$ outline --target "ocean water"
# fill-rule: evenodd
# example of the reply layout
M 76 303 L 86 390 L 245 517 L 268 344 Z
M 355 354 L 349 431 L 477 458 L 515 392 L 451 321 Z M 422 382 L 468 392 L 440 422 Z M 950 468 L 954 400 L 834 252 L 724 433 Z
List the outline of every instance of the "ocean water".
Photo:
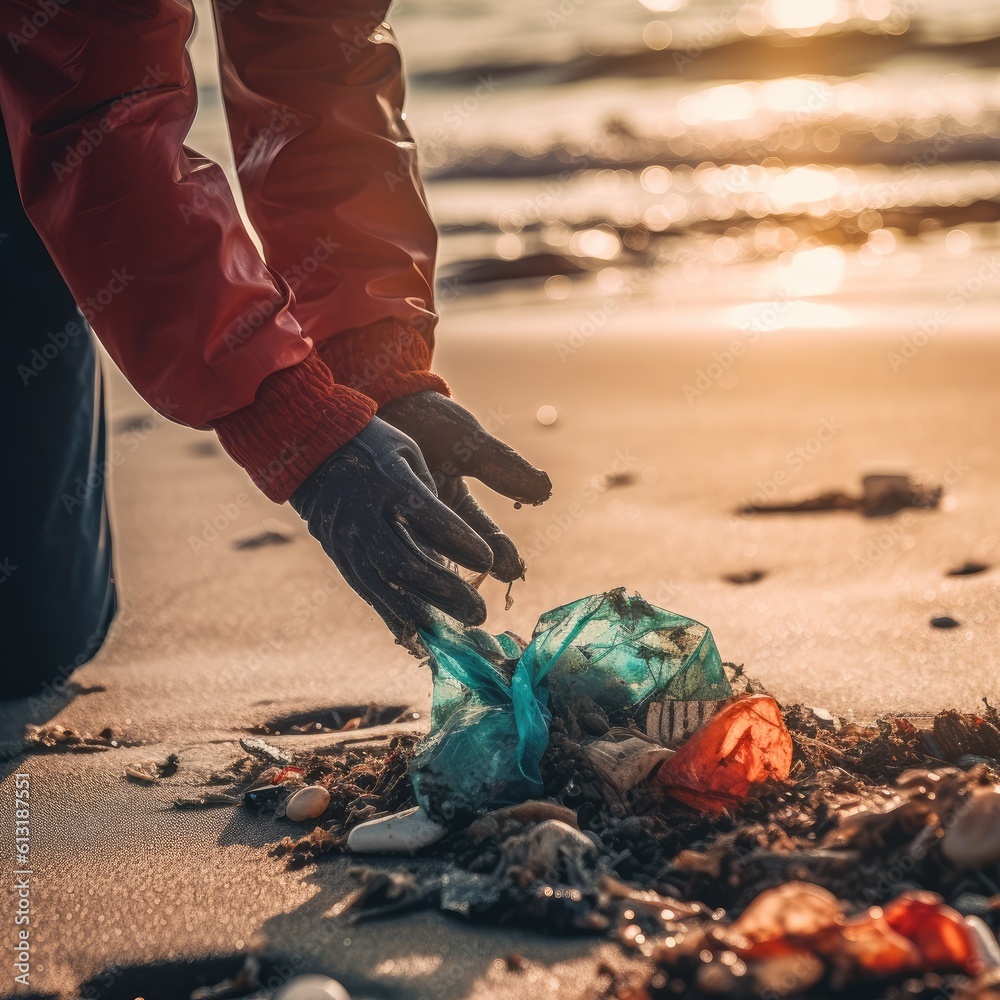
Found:
M 874 325 L 918 329 L 929 322 L 991 331 L 1000 299 L 1000 4 L 987 0 L 545 0 L 401 0 L 389 17 L 405 55 L 409 79 L 408 124 L 417 140 L 431 208 L 441 230 L 441 309 L 474 326 L 497 309 L 551 306 L 538 320 L 568 324 L 596 303 L 620 302 L 636 329 L 867 329 Z M 212 146 L 218 100 L 209 78 L 203 90 L 205 112 L 197 129 Z

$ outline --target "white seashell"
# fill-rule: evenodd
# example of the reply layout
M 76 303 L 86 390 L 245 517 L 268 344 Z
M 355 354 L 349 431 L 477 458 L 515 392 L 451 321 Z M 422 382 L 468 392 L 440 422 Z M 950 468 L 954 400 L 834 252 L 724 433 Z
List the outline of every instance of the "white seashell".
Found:
M 447 828 L 433 821 L 419 805 L 394 815 L 364 822 L 352 828 L 348 835 L 347 842 L 348 849 L 357 853 L 414 853 L 441 840 L 447 832 Z
M 947 859 L 960 868 L 967 869 L 982 867 L 1000 862 L 1000 786 L 989 789 L 981 789 L 974 792 L 967 801 L 963 810 L 957 812 L 954 821 L 946 830 L 941 842 L 942 851 Z
M 320 816 L 330 803 L 330 793 L 326 788 L 319 786 L 307 786 L 294 793 L 285 805 L 285 814 L 288 819 L 297 822 L 314 819 Z
M 1000 967 L 1000 945 L 989 926 L 981 919 L 975 916 L 966 916 L 965 921 L 970 930 L 977 956 L 980 963 L 982 972 L 990 972 Z
M 322 975 L 308 974 L 294 977 L 286 982 L 273 996 L 273 1000 L 352 1000 L 344 987 L 337 981 Z
M 652 770 L 665 760 L 674 755 L 675 751 L 654 745 L 636 736 L 619 742 L 603 739 L 586 743 L 582 748 L 585 757 L 599 775 L 621 795 L 647 778 Z

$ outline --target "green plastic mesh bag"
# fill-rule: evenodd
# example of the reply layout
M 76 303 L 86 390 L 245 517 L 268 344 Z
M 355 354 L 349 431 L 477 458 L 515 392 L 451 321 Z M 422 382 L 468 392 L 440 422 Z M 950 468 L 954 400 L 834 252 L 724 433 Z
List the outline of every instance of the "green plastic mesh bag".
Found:
M 419 633 L 430 655 L 434 683 L 430 730 L 409 767 L 418 802 L 436 819 L 457 824 L 479 813 L 543 794 L 539 764 L 547 746 L 550 720 L 549 692 L 552 696 L 552 712 L 570 712 L 576 702 L 587 697 L 602 707 L 612 722 L 623 723 L 630 718 L 643 722 L 647 706 L 656 699 L 709 700 L 725 698 L 732 692 L 709 629 L 699 623 L 652 606 L 639 596 L 628 597 L 622 588 L 549 611 L 538 620 L 531 643 L 523 650 L 509 635 L 493 636 L 479 629 L 456 629 L 441 620 L 432 631 Z

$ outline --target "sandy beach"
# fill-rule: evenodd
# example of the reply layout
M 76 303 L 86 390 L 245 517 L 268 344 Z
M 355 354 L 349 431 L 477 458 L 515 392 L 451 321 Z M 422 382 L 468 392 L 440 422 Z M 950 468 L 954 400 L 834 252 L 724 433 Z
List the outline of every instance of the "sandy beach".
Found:
M 530 570 L 506 615 L 500 585 L 488 582 L 492 629 L 528 633 L 542 610 L 619 584 L 711 626 L 724 658 L 744 663 L 784 704 L 800 701 L 861 720 L 887 712 L 926 714 L 951 705 L 972 711 L 983 695 L 996 696 L 996 571 L 949 579 L 944 573 L 969 560 L 996 562 L 996 373 L 1000 347 L 973 331 L 949 330 L 895 375 L 885 360 L 898 335 L 807 338 L 790 333 L 760 341 L 740 359 L 737 385 L 714 387 L 689 404 L 682 389 L 733 337 L 629 336 L 626 310 L 563 363 L 556 329 L 514 327 L 502 311 L 463 331 L 458 309 L 440 335 L 440 366 L 457 390 L 502 424 L 503 435 L 554 476 L 554 496 L 544 507 L 514 511 L 508 502 L 483 498 L 526 552 Z M 15 766 L 31 775 L 38 961 L 32 980 L 37 995 L 70 996 L 78 984 L 111 968 L 235 954 L 256 946 L 338 977 L 358 996 L 514 997 L 528 989 L 577 998 L 599 981 L 598 962 L 627 963 L 615 947 L 598 939 L 558 939 L 502 929 L 485 934 L 459 920 L 426 913 L 344 929 L 324 918 L 351 887 L 345 857 L 292 873 L 267 849 L 293 826 L 227 809 L 181 812 L 168 807 L 177 795 L 200 794 L 205 777 L 240 755 L 235 741 L 256 723 L 288 713 L 375 702 L 427 712 L 430 674 L 392 643 L 364 605 L 336 579 L 292 512 L 254 495 L 243 474 L 201 434 L 160 421 L 117 376 L 113 381 L 113 484 L 123 607 L 108 646 L 73 678 L 84 693 L 50 706 L 54 722 L 88 733 L 110 726 L 144 745 L 92 755 L 32 755 Z M 783 497 L 857 484 L 859 473 L 874 469 L 919 473 L 947 484 L 941 509 L 868 520 L 853 512 L 735 517 L 732 509 L 787 475 Z M 182 762 L 176 776 L 155 789 L 122 778 L 126 763 L 176 752 Z M 3 747 L 15 751 L 25 723 L 45 716 L 22 704 L 4 716 Z M 232 542 L 256 534 L 267 517 L 291 539 L 288 543 L 240 550 Z M 527 971 L 514 974 L 494 964 L 513 951 L 527 958 Z M 733 585 L 722 576 L 754 569 L 766 574 L 754 584 Z M 945 612 L 962 623 L 950 631 L 931 628 L 928 619 Z M 559 418 L 546 428 L 535 417 L 540 405 L 554 406 Z M 275 742 L 300 750 L 314 737 L 282 737 Z
M 486 427 L 552 476 L 552 499 L 525 509 L 472 484 L 478 499 L 516 542 L 529 567 L 505 611 L 505 586 L 487 579 L 488 630 L 529 636 L 541 613 L 617 586 L 710 627 L 724 660 L 743 665 L 785 708 L 801 703 L 858 723 L 999 703 L 1000 574 L 1000 342 L 995 335 L 1000 293 L 1000 77 L 996 73 L 997 11 L 979 2 L 644 0 L 566 0 L 546 5 L 404 0 L 394 21 L 410 67 L 409 118 L 441 240 L 436 368 Z M 157 415 L 105 358 L 111 429 L 107 462 L 120 608 L 107 645 L 56 692 L 6 703 L 0 717 L 0 845 L 14 842 L 14 789 L 31 785 L 31 984 L 16 996 L 65 1000 L 172 1000 L 233 972 L 248 952 L 270 956 L 268 990 L 298 971 L 337 977 L 357 1000 L 594 1000 L 616 975 L 641 971 L 643 961 L 604 936 L 562 937 L 421 912 L 349 926 L 333 917 L 357 883 L 342 853 L 292 871 L 272 847 L 307 828 L 234 806 L 176 810 L 174 799 L 201 795 L 242 756 L 238 739 L 279 718 L 355 717 L 371 704 L 420 732 L 427 727 L 432 679 L 342 580 L 293 510 L 267 501 L 213 437 Z M 864 475 L 899 474 L 942 491 L 938 506 L 867 518 L 857 511 L 741 514 L 744 507 L 859 491 Z M 200 25 L 191 44 L 201 107 L 187 142 L 236 176 L 224 121 L 208 3 L 198 2 Z M 95 735 L 110 727 L 122 745 L 92 753 L 24 751 L 25 727 L 34 723 Z M 127 765 L 178 755 L 177 772 L 152 786 L 125 779 Z M 337 746 L 332 735 L 288 735 L 272 741 L 293 754 Z M 299 124 L 278 116 L 251 143 L 279 149 Z

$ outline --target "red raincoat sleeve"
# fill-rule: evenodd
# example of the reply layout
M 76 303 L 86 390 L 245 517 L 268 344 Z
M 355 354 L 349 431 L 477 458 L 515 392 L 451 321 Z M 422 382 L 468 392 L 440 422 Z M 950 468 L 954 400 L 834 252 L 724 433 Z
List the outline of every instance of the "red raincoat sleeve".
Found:
M 248 213 L 262 241 L 265 259 L 288 280 L 296 295 L 296 317 L 337 379 L 382 403 L 425 388 L 448 393 L 446 382 L 429 371 L 437 318 L 432 301 L 437 232 L 428 212 L 417 166 L 416 151 L 402 112 L 404 89 L 400 52 L 386 18 L 386 0 L 261 0 L 252 3 L 214 0 L 223 94 L 241 186 Z
M 214 426 L 223 444 L 271 499 L 282 502 L 315 467 L 368 423 L 377 406 L 369 396 L 336 382 L 292 315 L 293 298 L 286 280 L 264 264 L 243 227 L 222 169 L 183 145 L 196 108 L 196 92 L 185 45 L 194 21 L 188 0 L 5 0 L 0 6 L 0 103 L 24 206 L 81 308 L 114 360 L 144 398 L 170 419 L 197 427 Z

